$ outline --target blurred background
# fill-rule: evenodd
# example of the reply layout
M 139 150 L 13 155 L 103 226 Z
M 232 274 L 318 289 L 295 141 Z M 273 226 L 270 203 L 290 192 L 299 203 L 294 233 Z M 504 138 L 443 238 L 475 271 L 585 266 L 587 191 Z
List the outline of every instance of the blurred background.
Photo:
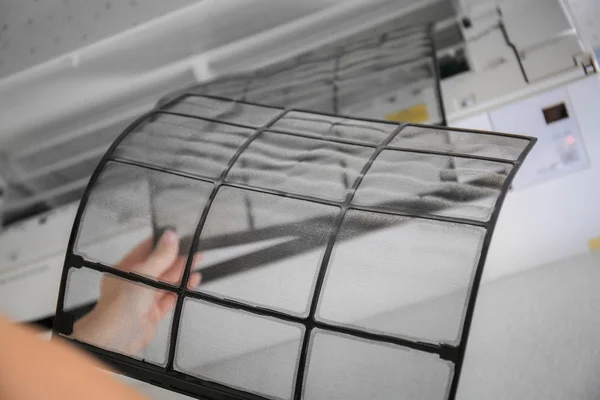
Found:
M 538 143 L 516 179 L 501 212 L 489 252 L 459 390 L 459 399 L 600 399 L 600 291 L 600 82 L 597 59 L 600 55 L 600 4 L 595 0 L 350 0 L 307 0 L 300 2 L 268 0 L 106 0 L 0 0 L 0 311 L 18 321 L 48 326 L 52 323 L 64 254 L 78 201 L 96 164 L 114 139 L 133 120 L 175 90 L 198 85 L 197 91 L 356 116 L 523 134 L 538 137 Z M 128 380 L 158 400 L 184 397 Z M 335 80 L 323 80 L 325 64 L 334 59 Z

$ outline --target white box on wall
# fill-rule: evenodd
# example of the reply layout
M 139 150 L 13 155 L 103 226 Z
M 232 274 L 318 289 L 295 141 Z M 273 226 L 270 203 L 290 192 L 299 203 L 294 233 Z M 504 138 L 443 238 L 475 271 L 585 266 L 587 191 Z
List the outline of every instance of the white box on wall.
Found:
M 493 236 L 486 263 L 484 280 L 491 280 L 589 252 L 588 241 L 600 234 L 600 184 L 600 136 L 598 130 L 600 119 L 598 108 L 600 101 L 600 75 L 593 76 L 562 85 L 558 89 L 527 95 L 502 106 L 493 105 L 468 117 L 450 120 L 450 125 L 465 128 L 501 131 L 512 133 L 526 133 L 533 136 L 547 135 L 545 128 L 546 124 L 542 109 L 556 104 L 563 100 L 568 100 L 567 108 L 570 118 L 575 120 L 581 138 L 580 143 L 585 143 L 584 155 L 587 160 L 586 166 L 580 165 L 578 170 L 562 171 L 534 182 L 526 183 L 527 165 L 519 172 L 514 183 L 516 188 L 508 193 Z M 533 122 L 520 119 L 527 111 L 520 108 L 529 101 L 537 105 L 537 119 Z M 540 139 L 526 163 L 532 162 L 533 169 L 539 164 L 535 152 L 543 152 L 544 145 Z M 499 114 L 504 109 L 503 119 L 499 121 Z M 556 154 L 556 150 L 550 147 L 549 152 Z M 518 186 L 521 175 L 525 180 Z M 510 114 L 507 110 L 513 110 L 516 114 Z
M 494 129 L 500 131 L 532 135 L 538 138 L 538 142 L 513 182 L 513 187 L 517 189 L 554 179 L 588 167 L 589 163 L 583 140 L 566 87 L 562 87 L 545 92 L 491 111 L 489 115 Z

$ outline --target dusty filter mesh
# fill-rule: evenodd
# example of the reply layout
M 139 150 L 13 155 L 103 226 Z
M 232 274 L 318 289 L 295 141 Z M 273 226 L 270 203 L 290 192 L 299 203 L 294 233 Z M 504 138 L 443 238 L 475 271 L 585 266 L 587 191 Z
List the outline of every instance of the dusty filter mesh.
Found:
M 73 340 L 131 376 L 203 399 L 447 399 L 455 396 L 477 290 L 487 249 L 505 192 L 535 140 L 529 137 L 354 119 L 191 94 L 141 118 L 122 134 L 98 166 L 81 201 L 65 262 L 55 330 L 66 339 Z M 141 242 L 153 245 L 165 230 L 176 231 L 180 239 L 180 271 L 169 276 L 125 270 L 119 261 Z M 148 337 L 148 327 L 128 319 L 141 299 L 170 299 L 176 305 L 159 318 L 155 334 Z M 114 286 L 126 294 L 125 310 L 102 316 L 96 301 Z M 104 320 L 104 331 L 73 332 L 79 320 L 93 311 Z M 126 345 L 137 337 L 144 338 L 144 346 Z M 192 282 L 198 271 L 204 276 L 201 285 Z

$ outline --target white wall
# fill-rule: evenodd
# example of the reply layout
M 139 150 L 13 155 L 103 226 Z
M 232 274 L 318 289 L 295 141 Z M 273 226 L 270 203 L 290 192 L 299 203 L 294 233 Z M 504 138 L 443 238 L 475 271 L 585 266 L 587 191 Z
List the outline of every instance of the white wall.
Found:
M 595 400 L 600 398 L 600 321 L 598 285 L 600 281 L 600 252 L 595 252 L 529 271 L 482 285 L 476 307 L 457 399 L 464 400 L 539 400 Z

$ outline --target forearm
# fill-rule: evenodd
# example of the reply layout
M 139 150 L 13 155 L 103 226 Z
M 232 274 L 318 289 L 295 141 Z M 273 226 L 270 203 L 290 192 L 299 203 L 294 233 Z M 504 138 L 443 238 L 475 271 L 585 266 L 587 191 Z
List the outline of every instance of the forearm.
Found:
M 79 400 L 83 399 L 96 400 L 114 399 L 119 400 L 143 400 L 145 397 L 123 384 L 100 368 L 94 360 L 58 340 L 49 342 L 38 337 L 29 329 L 11 323 L 0 315 L 0 400 L 37 400 L 41 399 L 56 400 Z

